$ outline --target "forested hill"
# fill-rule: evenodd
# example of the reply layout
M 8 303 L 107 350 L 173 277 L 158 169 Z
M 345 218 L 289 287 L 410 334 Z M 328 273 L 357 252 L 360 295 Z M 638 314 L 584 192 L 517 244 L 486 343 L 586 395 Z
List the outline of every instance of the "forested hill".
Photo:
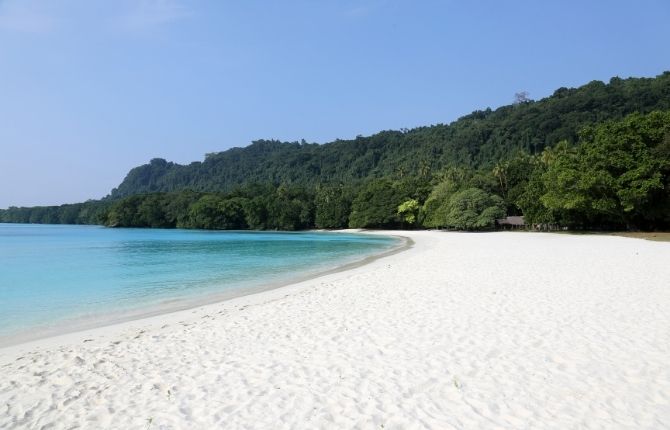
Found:
M 156 159 L 145 165 L 132 169 L 121 184 L 109 194 L 112 199 L 148 192 L 166 192 L 185 189 L 226 192 L 243 183 L 303 184 L 329 183 L 385 177 L 428 176 L 448 166 L 462 166 L 474 168 L 489 168 L 497 162 L 511 157 L 521 150 L 535 155 L 564 139 L 573 144 L 577 139 L 577 134 L 586 125 L 621 118 L 630 113 L 670 109 L 670 71 L 653 78 L 612 78 L 607 84 L 596 80 L 578 88 L 559 88 L 551 96 L 538 101 L 525 101 L 491 110 L 476 111 L 447 125 L 442 124 L 401 131 L 384 131 L 368 137 L 358 137 L 352 140 L 339 140 L 321 145 L 302 142 L 256 141 L 244 148 L 235 148 L 207 155 L 204 161 L 181 165 Z

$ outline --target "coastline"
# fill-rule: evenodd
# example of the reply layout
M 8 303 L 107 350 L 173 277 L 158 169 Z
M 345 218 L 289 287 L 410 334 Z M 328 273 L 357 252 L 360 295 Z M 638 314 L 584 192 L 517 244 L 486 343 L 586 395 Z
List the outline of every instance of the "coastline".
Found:
M 416 243 L 411 248 L 358 267 L 268 291 L 188 310 L 102 328 L 60 339 L 50 338 L 31 349 L 26 347 L 11 360 L 2 357 L 0 427 L 25 428 L 48 426 L 95 428 L 161 428 L 417 428 L 446 429 L 477 428 L 662 428 L 670 419 L 670 335 L 669 244 L 609 236 L 556 235 L 549 233 L 457 233 L 426 231 L 402 232 Z
M 114 318 L 97 319 L 89 321 L 79 321 L 75 324 L 65 324 L 51 331 L 41 331 L 36 335 L 31 336 L 23 333 L 3 339 L 0 345 L 0 365 L 13 358 L 18 354 L 26 351 L 48 347 L 58 346 L 72 342 L 82 342 L 87 339 L 126 328 L 134 323 L 141 324 L 145 320 L 148 324 L 161 322 L 165 316 L 174 315 L 165 319 L 172 320 L 187 316 L 201 308 L 250 296 L 261 295 L 266 292 L 284 288 L 303 283 L 325 276 L 342 272 L 360 267 L 373 262 L 378 259 L 393 255 L 411 248 L 415 244 L 411 238 L 388 231 L 377 233 L 373 230 L 349 229 L 330 231 L 336 233 L 376 234 L 399 239 L 401 243 L 387 250 L 317 272 L 295 277 L 288 280 L 248 288 L 234 289 L 218 294 L 210 294 L 198 299 L 180 300 L 176 303 L 170 301 L 160 306 L 156 306 Z M 262 300 L 262 296 L 257 299 Z

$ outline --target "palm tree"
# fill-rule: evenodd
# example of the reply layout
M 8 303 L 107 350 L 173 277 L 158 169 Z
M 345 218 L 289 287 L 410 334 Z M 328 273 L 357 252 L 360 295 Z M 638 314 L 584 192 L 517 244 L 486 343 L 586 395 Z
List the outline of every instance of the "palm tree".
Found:
M 501 190 L 503 197 L 507 198 L 506 197 L 508 185 L 507 178 L 507 171 L 509 166 L 509 162 L 504 162 L 498 161 L 494 167 L 492 172 L 495 177 L 499 180 Z

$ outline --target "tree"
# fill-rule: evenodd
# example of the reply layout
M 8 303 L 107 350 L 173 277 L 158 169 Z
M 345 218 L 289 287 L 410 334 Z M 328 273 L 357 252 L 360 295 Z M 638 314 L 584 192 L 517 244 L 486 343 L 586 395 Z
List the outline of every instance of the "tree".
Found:
M 466 230 L 481 230 L 492 229 L 495 225 L 495 219 L 505 217 L 504 201 L 498 196 L 491 195 L 477 188 L 470 188 L 453 195 L 447 206 L 445 221 L 445 225 L 449 227 Z
M 217 195 L 209 194 L 203 196 L 189 207 L 189 220 L 188 225 L 190 228 L 213 229 L 222 229 L 226 223 L 226 219 L 221 206 L 225 199 Z
M 583 130 L 579 146 L 573 147 L 563 144 L 556 148 L 546 170 L 542 177 L 546 192 L 539 198 L 547 208 L 564 213 L 562 222 L 572 227 L 647 228 L 668 222 L 670 217 L 666 209 L 670 209 L 670 200 L 666 191 L 670 175 L 670 159 L 663 156 L 665 142 L 670 132 L 670 112 L 653 112 L 647 115 L 633 114 L 620 121 L 609 121 Z
M 286 184 L 282 184 L 277 188 L 275 192 L 267 201 L 267 219 L 266 228 L 280 230 L 298 230 L 308 228 L 314 226 L 314 197 L 311 191 L 301 186 L 290 186 Z
M 324 228 L 328 229 L 345 228 L 347 227 L 352 198 L 350 190 L 341 185 L 333 186 L 322 186 L 317 189 L 315 197 L 315 224 L 317 228 Z
M 352 203 L 352 210 L 349 220 L 349 226 L 352 228 L 387 228 L 395 226 L 398 223 L 397 208 L 400 203 L 402 198 L 394 187 L 391 181 L 383 179 L 369 182 L 360 191 Z
M 527 91 L 521 91 L 514 94 L 514 104 L 516 105 L 528 103 L 532 101 L 529 97 L 529 92 Z
M 247 200 L 244 206 L 245 220 L 249 228 L 259 230 L 267 228 L 268 222 L 267 198 L 262 195 Z
M 237 197 L 224 200 L 219 204 L 219 209 L 221 213 L 219 220 L 220 222 L 218 228 L 228 230 L 237 230 L 246 229 L 248 226 L 245 217 L 245 213 L 244 209 L 247 199 Z
M 190 228 L 189 210 L 190 206 L 202 197 L 202 193 L 198 193 L 188 190 L 168 194 L 165 198 L 166 202 L 165 209 L 165 217 L 170 226 L 180 228 Z
M 312 187 L 317 183 L 340 183 L 349 184 L 381 178 L 429 177 L 431 172 L 437 172 L 451 165 L 490 171 L 497 162 L 520 150 L 537 154 L 563 140 L 576 144 L 579 131 L 586 125 L 607 120 L 618 120 L 630 113 L 670 109 L 670 73 L 666 72 L 654 78 L 612 80 L 609 84 L 595 81 L 577 88 L 562 88 L 542 100 L 531 102 L 527 93 L 520 92 L 515 104 L 493 109 L 476 110 L 449 124 L 440 124 L 399 131 L 385 131 L 349 140 L 337 140 L 321 145 L 270 140 L 259 140 L 246 147 L 208 154 L 203 161 L 182 165 L 157 160 L 131 170 L 123 181 L 111 194 L 113 199 L 141 193 L 171 192 L 189 189 L 205 192 L 227 193 L 239 186 L 253 182 L 272 184 L 295 184 Z
M 607 84 L 596 80 L 578 88 L 560 88 L 551 96 L 534 103 L 522 92 L 516 105 L 474 111 L 449 124 L 391 131 L 318 145 L 305 142 L 255 141 L 248 147 L 207 154 L 204 161 L 181 165 L 157 159 L 131 170 L 119 187 L 103 200 L 71 205 L 0 210 L 0 221 L 44 223 L 103 223 L 114 226 L 157 227 L 287 229 L 356 227 L 393 228 L 408 223 L 414 215 L 414 226 L 447 227 L 447 219 L 455 218 L 454 197 L 469 189 L 478 189 L 489 197 L 502 196 L 507 214 L 524 214 L 528 223 L 555 223 L 574 228 L 601 228 L 659 229 L 670 228 L 670 134 L 668 123 L 670 104 L 670 71 L 651 79 L 613 79 Z M 409 207 L 399 207 L 412 199 L 422 208 L 417 214 Z M 244 223 L 240 218 L 240 205 L 244 214 Z
M 454 194 L 463 189 L 470 187 L 482 187 L 487 180 L 488 175 L 477 174 L 474 170 L 461 167 L 453 167 L 444 170 L 440 176 L 440 181 L 432 190 L 425 202 L 421 211 L 422 222 L 425 227 L 434 228 L 438 228 L 446 226 L 443 222 L 446 216 L 445 212 L 449 201 Z
M 137 207 L 136 220 L 134 221 L 142 226 L 163 228 L 174 226 L 166 217 L 164 194 L 153 194 L 144 197 Z
M 143 202 L 143 195 L 136 195 L 121 200 L 112 205 L 106 217 L 106 225 L 112 227 L 146 227 L 147 225 L 140 221 L 139 217 L 137 216 L 138 206 Z
M 432 219 L 433 226 L 438 227 L 445 227 L 463 230 L 484 230 L 493 228 L 495 225 L 495 220 L 505 216 L 504 201 L 498 196 L 489 194 L 482 190 L 477 188 L 468 188 L 454 194 L 438 208 Z
M 501 194 L 504 199 L 508 191 L 507 171 L 509 167 L 509 163 L 499 161 L 494 165 L 492 172 L 494 176 L 498 179 L 500 186 L 500 190 Z
M 538 156 L 529 154 L 521 151 L 505 162 L 505 177 L 506 189 L 505 193 L 500 195 L 505 199 L 507 213 L 510 215 L 521 215 L 517 201 L 519 197 L 524 191 L 528 185 L 531 176 L 537 165 L 540 161 Z
M 530 225 L 537 224 L 554 224 L 558 223 L 558 219 L 553 210 L 549 209 L 542 203 L 541 198 L 546 192 L 546 190 L 543 179 L 543 175 L 546 171 L 546 164 L 538 162 L 524 187 L 515 200 L 517 207 L 522 211 L 526 224 Z
M 412 225 L 416 224 L 418 217 L 420 206 L 417 200 L 411 199 L 404 202 L 398 206 L 397 213 L 403 222 Z

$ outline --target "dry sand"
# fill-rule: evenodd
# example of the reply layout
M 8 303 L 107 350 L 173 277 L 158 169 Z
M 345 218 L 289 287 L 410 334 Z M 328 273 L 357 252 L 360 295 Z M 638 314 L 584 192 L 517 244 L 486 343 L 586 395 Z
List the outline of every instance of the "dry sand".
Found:
M 618 237 L 515 233 L 472 234 L 428 232 L 406 232 L 415 242 L 414 248 L 345 272 L 335 273 L 286 287 L 190 310 L 0 349 L 0 428 L 170 429 L 175 428 L 282 429 L 286 428 L 439 429 L 550 429 L 603 428 L 658 429 L 670 427 L 670 244 Z

